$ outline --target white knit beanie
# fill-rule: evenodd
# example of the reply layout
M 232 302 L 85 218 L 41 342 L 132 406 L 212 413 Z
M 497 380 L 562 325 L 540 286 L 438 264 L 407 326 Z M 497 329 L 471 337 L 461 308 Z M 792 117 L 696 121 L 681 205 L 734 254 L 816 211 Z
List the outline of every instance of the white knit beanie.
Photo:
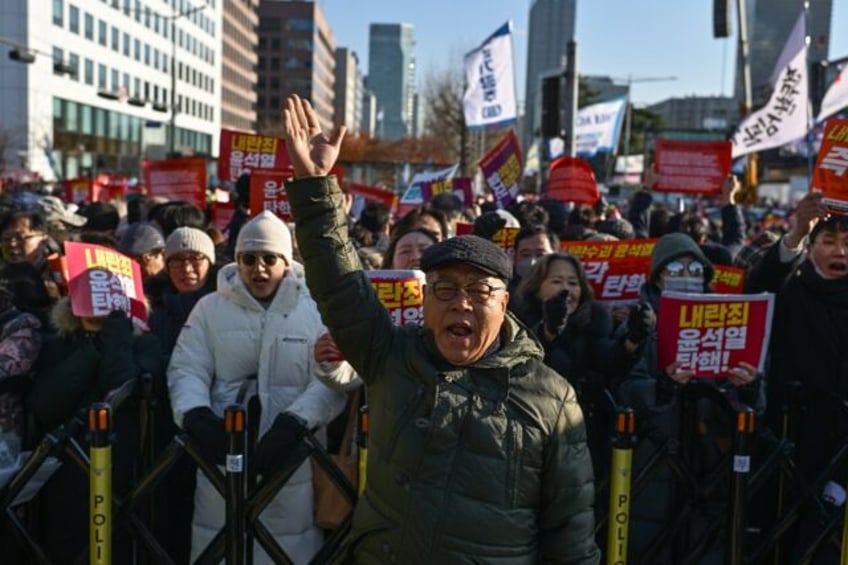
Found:
M 292 265 L 293 258 L 291 234 L 288 227 L 284 222 L 271 212 L 266 210 L 253 218 L 242 227 L 238 235 L 235 249 L 236 255 L 246 252 L 261 252 L 274 253 L 284 257 L 288 265 Z
M 168 236 L 165 246 L 165 257 L 166 261 L 173 255 L 183 251 L 191 251 L 203 254 L 209 259 L 210 263 L 215 264 L 215 248 L 214 243 L 208 235 L 203 231 L 196 228 L 186 227 L 180 227 L 175 230 Z

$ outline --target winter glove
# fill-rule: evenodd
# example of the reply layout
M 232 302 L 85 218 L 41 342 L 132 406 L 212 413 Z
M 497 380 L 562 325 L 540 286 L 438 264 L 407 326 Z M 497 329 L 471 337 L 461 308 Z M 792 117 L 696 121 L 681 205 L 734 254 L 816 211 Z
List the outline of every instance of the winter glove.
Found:
M 627 339 L 636 344 L 641 344 L 654 332 L 656 325 L 656 315 L 649 303 L 641 302 L 634 307 L 630 312 L 628 319 L 628 330 Z
M 187 412 L 183 418 L 183 427 L 190 437 L 194 445 L 206 461 L 221 465 L 225 464 L 226 448 L 226 436 L 223 418 L 217 417 L 209 407 L 197 407 Z
M 288 413 L 281 413 L 276 418 L 271 427 L 261 439 L 257 445 L 252 466 L 256 473 L 266 478 L 283 465 L 289 455 L 308 431 L 302 420 Z
M 490 240 L 494 238 L 495 234 L 506 226 L 506 219 L 495 212 L 486 212 L 475 220 L 473 230 L 473 234 L 484 238 Z
M 543 318 L 545 330 L 552 335 L 558 335 L 566 328 L 568 315 L 567 309 L 568 291 L 564 291 L 547 300 L 543 304 Z

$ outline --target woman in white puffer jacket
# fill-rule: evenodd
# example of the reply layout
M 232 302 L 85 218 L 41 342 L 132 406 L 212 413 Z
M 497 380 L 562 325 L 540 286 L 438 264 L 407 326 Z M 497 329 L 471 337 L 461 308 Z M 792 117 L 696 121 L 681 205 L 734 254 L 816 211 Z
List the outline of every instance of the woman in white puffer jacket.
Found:
M 253 464 L 263 476 L 272 473 L 293 446 L 304 428 L 323 427 L 342 411 L 346 395 L 331 390 L 316 380 L 313 347 L 317 339 L 327 331 L 302 277 L 302 269 L 293 270 L 291 235 L 286 225 L 270 212 L 264 212 L 243 226 L 236 243 L 236 263 L 227 265 L 218 272 L 217 291 L 198 301 L 181 332 L 168 369 L 168 384 L 175 422 L 186 430 L 206 458 L 223 464 L 225 442 L 222 419 L 225 406 L 233 402 L 246 377 L 257 374 L 257 391 L 261 404 L 260 438 Z M 313 495 L 310 465 L 308 461 L 300 467 L 261 515 L 261 520 L 294 563 L 307 563 L 322 545 L 321 531 L 313 526 Z M 198 472 L 192 533 L 192 560 L 196 559 L 224 524 L 225 502 L 203 474 Z M 254 563 L 271 562 L 267 555 L 257 546 Z M 343 363 L 338 370 L 351 370 Z

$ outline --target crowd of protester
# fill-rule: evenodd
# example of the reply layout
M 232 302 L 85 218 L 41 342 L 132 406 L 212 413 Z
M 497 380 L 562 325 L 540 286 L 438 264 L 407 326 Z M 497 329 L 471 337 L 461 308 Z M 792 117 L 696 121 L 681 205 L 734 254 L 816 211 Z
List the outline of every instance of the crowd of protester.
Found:
M 41 437 L 117 386 L 144 373 L 152 375 L 160 409 L 157 442 L 161 448 L 183 428 L 208 460 L 222 465 L 225 448 L 221 415 L 245 380 L 254 379 L 263 410 L 256 458 L 259 474 L 269 474 L 306 429 L 323 428 L 343 412 L 346 396 L 322 383 L 356 378 L 346 363 L 328 368 L 312 351 L 328 330 L 310 291 L 292 228 L 268 212 L 250 218 L 238 213 L 224 233 L 211 226 L 206 212 L 186 202 L 159 202 L 140 194 L 128 202 L 73 204 L 41 191 L 26 199 L 7 187 L 0 219 L 0 324 L 0 440 L 14 450 L 32 448 Z M 692 199 L 682 213 L 656 200 L 649 190 L 640 190 L 612 204 L 603 199 L 595 206 L 569 205 L 528 192 L 505 211 L 483 196 L 470 208 L 451 194 L 442 194 L 397 218 L 383 205 L 369 202 L 358 217 L 347 216 L 349 236 L 363 269 L 419 269 L 427 249 L 456 236 L 458 223 L 470 223 L 474 234 L 489 241 L 504 227 L 520 228 L 512 246 L 508 281 L 509 309 L 543 351 L 544 362 L 573 385 L 586 422 L 588 444 L 597 477 L 607 467 L 612 402 L 634 408 L 647 445 L 678 434 L 681 391 L 694 375 L 673 365 L 657 371 L 656 315 L 661 291 L 709 292 L 715 264 L 745 268 L 749 291 L 777 293 L 770 358 L 765 375 L 744 363 L 714 385 L 751 406 L 779 433 L 779 407 L 788 382 L 803 382 L 806 403 L 798 465 L 811 481 L 830 459 L 848 430 L 843 404 L 848 392 L 847 328 L 848 223 L 828 215 L 813 192 L 790 211 L 774 208 L 785 221 L 766 225 L 738 201 L 739 183 L 731 176 L 716 199 Z M 140 263 L 149 313 L 149 332 L 138 331 L 120 311 L 101 319 L 73 315 L 63 282 L 56 279 L 51 260 L 62 255 L 67 240 L 93 243 L 117 249 Z M 223 499 L 189 461 L 180 460 L 157 496 L 158 537 L 176 562 L 185 562 L 205 547 L 223 523 Z M 656 237 L 650 272 L 637 305 L 611 308 L 595 298 L 581 261 L 559 248 L 562 240 L 616 241 Z M 38 498 L 37 535 L 55 563 L 70 563 L 87 543 L 87 476 L 75 465 L 65 465 L 48 481 Z M 297 563 L 306 563 L 320 546 L 323 533 L 312 525 L 311 470 L 304 464 L 262 516 L 268 528 Z M 648 483 L 649 495 L 635 501 L 631 529 L 633 551 L 665 525 L 674 492 L 673 478 L 660 472 Z M 114 490 L 124 495 L 131 487 L 139 423 L 130 416 L 115 421 Z M 836 475 L 827 485 L 827 499 L 840 507 L 846 496 Z M 704 410 L 705 435 L 716 439 L 717 416 Z M 122 562 L 131 545 L 118 536 L 116 562 Z M 710 449 L 727 451 L 727 441 L 714 440 Z M 637 450 L 636 466 L 648 456 Z

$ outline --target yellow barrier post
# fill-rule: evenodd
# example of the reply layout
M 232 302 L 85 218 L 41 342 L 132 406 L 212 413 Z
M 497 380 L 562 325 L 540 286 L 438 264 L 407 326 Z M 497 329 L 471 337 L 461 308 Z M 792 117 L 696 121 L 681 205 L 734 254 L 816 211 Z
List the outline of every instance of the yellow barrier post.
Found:
M 616 417 L 615 434 L 612 441 L 612 453 L 610 475 L 608 528 L 607 535 L 607 564 L 612 565 L 623 565 L 627 563 L 631 494 L 632 468 L 632 457 L 635 434 L 635 416 L 632 410 L 628 408 L 618 410 Z
M 365 490 L 366 478 L 367 458 L 369 423 L 368 405 L 366 404 L 360 408 L 360 419 L 357 437 L 358 455 L 358 477 L 357 492 L 360 497 Z
M 98 403 L 89 408 L 90 452 L 90 507 L 89 522 L 90 536 L 89 541 L 90 565 L 112 565 L 112 451 L 110 439 L 111 429 L 111 412 L 108 404 Z

